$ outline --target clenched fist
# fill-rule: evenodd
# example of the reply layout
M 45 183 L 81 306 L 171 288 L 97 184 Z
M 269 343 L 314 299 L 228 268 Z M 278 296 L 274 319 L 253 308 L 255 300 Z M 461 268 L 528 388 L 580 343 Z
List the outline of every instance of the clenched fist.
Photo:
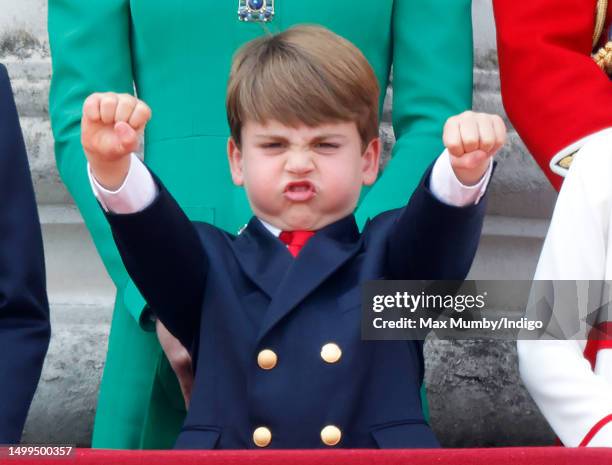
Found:
M 506 141 L 506 128 L 502 118 L 497 115 L 467 111 L 459 115 L 449 118 L 444 126 L 443 141 L 450 154 L 451 164 L 458 179 L 465 185 L 474 185 L 484 176 L 490 164 L 490 160 Z
M 138 149 L 144 129 L 151 116 L 151 110 L 145 103 L 128 94 L 102 93 L 94 93 L 87 98 L 84 103 L 81 124 L 81 142 L 94 176 L 99 183 L 107 189 L 114 190 L 119 188 L 127 175 L 130 164 L 130 154 Z

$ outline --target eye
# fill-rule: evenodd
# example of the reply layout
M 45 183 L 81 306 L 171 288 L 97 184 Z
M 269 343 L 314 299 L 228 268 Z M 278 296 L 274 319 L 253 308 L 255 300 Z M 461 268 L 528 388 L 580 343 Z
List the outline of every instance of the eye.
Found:
M 275 155 L 283 153 L 286 149 L 286 144 L 282 141 L 271 141 L 267 142 L 263 142 L 258 145 L 259 149 L 266 155 Z
M 283 147 L 283 144 L 279 142 L 272 142 L 268 143 L 264 143 L 259 146 L 263 148 L 266 149 L 274 149 Z
M 315 150 L 325 153 L 330 153 L 336 151 L 340 146 L 339 144 L 328 142 L 319 142 L 314 145 Z

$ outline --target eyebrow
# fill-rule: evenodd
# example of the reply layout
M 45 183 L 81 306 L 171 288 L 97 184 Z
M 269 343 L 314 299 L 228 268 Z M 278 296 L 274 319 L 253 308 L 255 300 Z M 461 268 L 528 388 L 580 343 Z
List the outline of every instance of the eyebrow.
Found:
M 328 133 L 326 134 L 322 134 L 314 137 L 313 140 L 325 139 L 332 138 L 346 139 L 347 138 L 345 135 L 341 134 Z
M 311 140 L 318 140 L 332 138 L 337 138 L 345 140 L 347 138 L 345 135 L 341 134 L 329 133 L 318 135 L 311 138 Z M 264 139 L 288 140 L 288 137 L 282 135 L 274 134 L 255 134 L 253 138 Z
M 286 140 L 287 138 L 286 136 L 282 136 L 277 134 L 256 134 L 252 137 L 260 139 L 279 139 Z

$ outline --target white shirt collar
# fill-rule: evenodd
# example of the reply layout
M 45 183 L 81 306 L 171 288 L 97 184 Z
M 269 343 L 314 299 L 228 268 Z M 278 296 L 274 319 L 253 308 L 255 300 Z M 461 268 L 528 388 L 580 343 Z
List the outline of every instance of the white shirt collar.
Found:
M 259 218 L 258 219 L 274 236 L 279 237 L 279 236 L 282 231 L 282 230 L 274 226 Z

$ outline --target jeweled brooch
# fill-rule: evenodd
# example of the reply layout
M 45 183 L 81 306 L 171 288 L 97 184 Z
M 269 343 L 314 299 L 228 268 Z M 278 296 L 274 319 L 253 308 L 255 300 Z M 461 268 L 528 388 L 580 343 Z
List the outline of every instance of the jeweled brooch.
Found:
M 251 22 L 270 22 L 274 17 L 275 10 L 274 9 L 274 0 L 239 0 L 238 11 L 238 17 L 240 21 Z

